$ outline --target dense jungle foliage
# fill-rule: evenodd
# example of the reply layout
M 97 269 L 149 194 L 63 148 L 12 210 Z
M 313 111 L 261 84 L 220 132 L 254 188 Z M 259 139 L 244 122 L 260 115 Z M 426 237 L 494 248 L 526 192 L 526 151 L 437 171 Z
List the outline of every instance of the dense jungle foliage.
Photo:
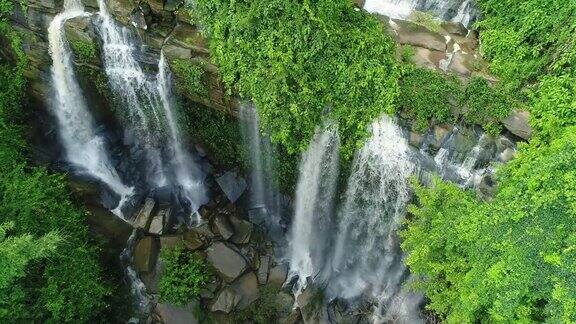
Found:
M 483 52 L 491 61 L 490 68 L 501 80 L 501 91 L 518 99 L 522 108 L 529 110 L 535 133 L 529 144 L 521 145 L 517 158 L 498 171 L 498 192 L 491 202 L 479 202 L 472 192 L 465 192 L 453 185 L 436 181 L 431 188 L 416 187 L 417 203 L 411 209 L 414 216 L 403 232 L 403 248 L 408 254 L 407 264 L 418 279 L 415 288 L 423 290 L 431 302 L 426 306 L 451 323 L 496 322 L 535 322 L 576 323 L 576 217 L 575 192 L 576 167 L 575 126 L 576 118 L 576 2 L 559 0 L 544 1 L 480 0 L 479 4 L 483 11 L 483 18 L 477 25 L 480 30 Z
M 25 159 L 27 147 L 23 137 L 23 100 L 25 82 L 23 71 L 27 63 L 26 57 L 22 50 L 19 34 L 7 23 L 6 15 L 13 10 L 13 2 L 1 0 L 0 6 L 0 41 L 2 48 L 0 58 L 0 323 L 27 322 L 77 322 L 106 321 L 109 299 L 114 289 L 102 273 L 99 251 L 94 243 L 90 241 L 85 220 L 85 211 L 72 203 L 66 180 L 62 175 L 50 174 L 43 168 L 30 166 Z

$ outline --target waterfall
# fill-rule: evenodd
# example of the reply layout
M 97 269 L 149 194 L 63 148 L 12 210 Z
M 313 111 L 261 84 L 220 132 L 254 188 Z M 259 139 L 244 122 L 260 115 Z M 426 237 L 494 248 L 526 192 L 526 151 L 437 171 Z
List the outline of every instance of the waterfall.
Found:
M 240 126 L 244 143 L 249 148 L 250 162 L 252 170 L 250 176 L 250 198 L 249 213 L 251 221 L 264 226 L 267 230 L 270 237 L 274 239 L 278 239 L 282 236 L 280 196 L 275 187 L 276 183 L 276 176 L 273 166 L 273 153 L 269 139 L 261 135 L 258 113 L 252 104 L 247 103 L 240 106 Z
M 64 11 L 55 16 L 48 28 L 49 45 L 52 62 L 51 77 L 55 96 L 52 109 L 56 117 L 59 128 L 59 135 L 66 154 L 66 159 L 83 174 L 96 179 L 103 183 L 120 196 L 120 200 L 113 212 L 122 218 L 121 208 L 131 195 L 133 190 L 123 184 L 111 162 L 106 149 L 104 138 L 96 133 L 94 120 L 90 113 L 75 75 L 70 50 L 64 34 L 64 25 L 67 20 L 75 17 L 88 16 L 79 0 L 64 0 Z
M 129 30 L 118 25 L 109 13 L 104 0 L 98 0 L 100 20 L 99 30 L 102 41 L 102 52 L 105 71 L 113 90 L 119 99 L 117 105 L 121 107 L 123 116 L 128 125 L 127 136 L 128 144 L 135 146 L 144 151 L 149 184 L 154 187 L 161 187 L 167 185 L 168 181 L 161 155 L 162 148 L 164 144 L 162 130 L 166 128 L 161 123 L 163 116 L 159 116 L 158 107 L 162 105 L 155 85 L 146 74 L 135 59 L 136 46 L 132 42 Z
M 151 189 L 164 188 L 171 188 L 184 212 L 183 221 L 190 226 L 197 225 L 200 221 L 197 209 L 209 199 L 203 185 L 205 174 L 195 162 L 182 144 L 175 111 L 175 101 L 171 92 L 171 76 L 162 52 L 160 56 L 157 75 L 148 75 L 135 58 L 139 53 L 130 31 L 116 23 L 107 10 L 104 0 L 99 0 L 100 10 L 99 32 L 102 39 L 102 51 L 105 70 L 112 88 L 119 99 L 124 119 L 127 123 L 127 142 L 135 148 L 131 152 L 143 152 L 144 167 L 147 175 L 147 182 Z
M 125 274 L 129 281 L 131 292 L 134 298 L 134 304 L 136 313 L 139 317 L 146 318 L 150 312 L 152 303 L 150 296 L 147 294 L 147 290 L 145 285 L 139 277 L 137 272 L 133 266 L 134 252 L 138 238 L 138 229 L 133 229 L 132 233 L 127 241 L 126 246 L 120 254 L 120 260 L 125 270 Z
M 289 273 L 289 278 L 299 277 L 295 287 L 296 294 L 306 287 L 308 280 L 313 280 L 323 268 L 332 232 L 332 216 L 333 202 L 335 194 L 339 168 L 339 148 L 340 142 L 336 125 L 332 123 L 328 123 L 322 127 L 317 128 L 308 149 L 302 156 L 296 194 L 295 211 L 290 235 L 289 258 L 290 262 Z
M 175 173 L 175 180 L 182 188 L 182 194 L 191 206 L 191 211 L 197 211 L 200 205 L 207 202 L 207 196 L 202 182 L 204 179 L 205 175 L 193 161 L 190 155 L 184 148 L 180 139 L 181 137 L 173 110 L 174 106 L 174 100 L 171 92 L 172 86 L 171 81 L 170 72 L 165 60 L 163 52 L 162 51 L 159 63 L 158 82 L 158 91 L 160 95 L 164 112 L 170 132 L 170 141 L 174 157 L 172 161 L 172 168 Z M 195 222 L 198 225 L 201 221 L 199 214 L 194 212 Z
M 364 7 L 368 12 L 377 13 L 397 19 L 408 19 L 410 15 L 413 11 L 419 11 L 428 12 L 445 21 L 461 22 L 465 27 L 470 27 L 474 21 L 478 18 L 479 12 L 473 0 L 366 0 Z
M 355 156 L 347 186 L 343 203 L 338 212 L 338 228 L 335 238 L 335 248 L 330 265 L 332 274 L 328 286 L 328 291 L 332 296 L 348 299 L 369 293 L 377 300 L 379 309 L 386 309 L 389 313 L 394 297 L 399 293 L 407 271 L 404 265 L 396 232 L 405 216 L 407 203 L 410 197 L 408 180 L 415 170 L 415 166 L 411 161 L 409 146 L 400 129 L 389 117 L 383 116 L 372 124 L 372 136 Z M 405 308 L 409 306 L 401 303 L 397 307 Z M 375 316 L 380 316 L 378 309 Z M 417 304 L 411 308 L 417 309 Z

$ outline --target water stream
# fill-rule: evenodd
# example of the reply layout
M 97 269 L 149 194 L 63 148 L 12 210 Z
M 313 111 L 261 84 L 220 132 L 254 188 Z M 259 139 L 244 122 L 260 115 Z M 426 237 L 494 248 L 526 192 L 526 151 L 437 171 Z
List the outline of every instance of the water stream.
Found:
M 119 201 L 116 206 L 112 208 L 115 214 L 122 217 L 122 207 L 132 194 L 133 190 L 123 183 L 113 165 L 108 154 L 104 138 L 96 132 L 95 123 L 76 78 L 73 65 L 71 52 L 64 33 L 64 25 L 67 20 L 75 17 L 88 16 L 79 0 L 64 0 L 64 10 L 53 19 L 48 29 L 50 52 L 53 64 L 51 71 L 52 83 L 54 90 L 54 100 L 52 104 L 52 109 L 58 122 L 60 138 L 65 151 L 67 161 L 71 163 L 76 169 L 77 173 L 84 174 L 103 183 L 120 197 Z
M 277 180 L 273 165 L 274 155 L 269 138 L 261 134 L 258 114 L 254 106 L 248 102 L 240 106 L 240 126 L 244 143 L 249 150 L 249 155 L 251 167 L 250 180 L 250 199 L 249 212 L 250 220 L 256 224 L 260 224 L 267 230 L 269 237 L 278 241 L 283 237 L 283 230 L 281 222 L 282 210 L 279 192 L 276 188 Z
M 189 151 L 185 149 L 180 132 L 176 110 L 176 102 L 171 91 L 172 81 L 167 62 L 161 51 L 160 55 L 157 74 L 153 74 L 146 71 L 137 60 L 137 55 L 142 54 L 130 30 L 117 24 L 108 12 L 104 0 L 99 0 L 100 10 L 99 33 L 102 40 L 102 51 L 104 66 L 112 89 L 119 99 L 119 106 L 122 107 L 121 117 L 125 122 L 125 142 L 132 147 L 133 160 L 142 160 L 148 190 L 163 190 L 167 188 L 175 198 L 180 219 L 189 226 L 197 225 L 201 221 L 197 211 L 199 207 L 207 202 L 208 198 L 203 182 L 206 176 Z
M 418 11 L 427 12 L 442 20 L 446 21 L 461 22 L 464 26 L 469 27 L 478 19 L 479 12 L 475 5 L 474 0 L 366 0 L 364 7 L 368 12 L 377 13 L 398 19 L 408 19 L 413 11 Z
M 330 244 L 330 237 L 333 231 L 333 206 L 339 169 L 339 150 L 340 142 L 336 125 L 330 122 L 317 128 L 308 149 L 302 156 L 299 178 L 296 191 L 295 210 L 290 236 L 289 257 L 290 261 L 289 278 L 298 278 L 295 288 L 296 294 L 300 293 L 307 285 L 308 281 L 314 281 L 323 269 Z

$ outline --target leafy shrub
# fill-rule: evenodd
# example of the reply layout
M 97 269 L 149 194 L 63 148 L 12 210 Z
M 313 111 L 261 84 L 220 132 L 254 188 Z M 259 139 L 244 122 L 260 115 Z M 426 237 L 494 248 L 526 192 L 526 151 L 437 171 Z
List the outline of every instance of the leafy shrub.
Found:
M 211 273 L 205 261 L 197 254 L 186 251 L 182 245 L 178 245 L 172 250 L 166 249 L 162 250 L 160 258 L 165 267 L 163 274 L 159 282 L 159 293 L 161 300 L 169 302 L 178 305 L 185 305 L 193 299 L 198 298 L 201 290 L 204 285 L 208 283 L 211 278 Z
M 171 62 L 171 68 L 177 79 L 176 85 L 179 91 L 201 97 L 206 97 L 208 94 L 208 90 L 204 78 L 204 68 L 198 63 L 192 62 L 191 60 L 181 59 L 176 59 Z
M 500 171 L 499 191 L 491 202 L 479 203 L 470 193 L 462 191 L 454 185 L 435 180 L 433 188 L 427 189 L 417 186 L 418 205 L 410 208 L 414 216 L 402 234 L 404 240 L 402 247 L 408 254 L 407 263 L 417 279 L 416 288 L 425 292 L 430 301 L 427 307 L 442 315 L 450 323 L 466 323 L 484 320 L 492 322 L 545 322 L 568 323 L 576 321 L 576 224 L 574 220 L 574 199 L 576 192 L 576 128 L 572 127 L 566 130 L 548 146 L 524 145 L 516 158 Z
M 412 119 L 414 119 L 416 130 L 421 131 L 427 129 L 429 120 L 433 119 L 437 122 L 441 123 L 453 121 L 451 98 L 459 98 L 461 90 L 457 80 L 445 76 L 435 71 L 423 68 L 408 67 L 400 80 L 400 94 L 398 98 L 398 103 L 399 109 L 405 113 Z
M 476 77 L 471 79 L 465 90 L 461 101 L 464 106 L 463 118 L 469 124 L 474 124 L 481 125 L 489 133 L 493 135 L 499 134 L 502 129 L 501 120 L 507 117 L 515 105 L 514 101 L 506 94 L 500 86 L 491 87 L 486 79 L 480 77 Z
M 279 292 L 279 289 L 267 286 L 260 289 L 260 297 L 247 308 L 234 314 L 234 322 L 239 323 L 253 322 L 257 324 L 265 324 L 278 322 L 280 311 L 281 313 L 281 305 L 278 304 L 276 297 Z
M 347 159 L 352 157 L 356 149 L 368 134 L 368 125 L 383 112 L 392 112 L 392 103 L 398 92 L 397 81 L 398 75 L 394 54 L 394 44 L 377 19 L 362 11 L 354 10 L 351 0 L 321 0 L 317 1 L 275 0 L 235 1 L 227 0 L 198 0 L 196 4 L 196 14 L 208 37 L 212 58 L 219 67 L 223 80 L 229 87 L 234 86 L 242 96 L 253 100 L 259 112 L 263 127 L 271 130 L 272 141 L 283 145 L 288 154 L 297 154 L 307 147 L 316 127 L 325 113 L 338 121 L 342 144 L 342 156 Z
M 89 63 L 93 62 L 98 61 L 99 57 L 98 50 L 94 42 L 85 41 L 79 40 L 74 40 L 69 43 L 73 53 L 78 61 L 82 63 Z

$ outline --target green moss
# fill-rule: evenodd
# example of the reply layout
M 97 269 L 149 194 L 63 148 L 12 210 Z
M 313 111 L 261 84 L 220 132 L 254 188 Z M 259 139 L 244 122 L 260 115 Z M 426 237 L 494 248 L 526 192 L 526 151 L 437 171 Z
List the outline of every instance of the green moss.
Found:
M 441 21 L 430 14 L 425 12 L 415 11 L 411 14 L 411 19 L 413 22 L 422 26 L 429 30 L 439 33 L 441 30 Z
M 165 268 L 159 282 L 159 290 L 160 300 L 168 302 L 177 305 L 184 305 L 199 297 L 201 289 L 211 280 L 212 276 L 211 270 L 200 255 L 186 251 L 182 245 L 177 245 L 173 250 L 166 249 L 162 250 L 160 258 Z
M 95 43 L 86 41 L 78 40 L 74 40 L 69 43 L 72 50 L 78 62 L 83 63 L 92 63 L 99 60 L 99 56 L 98 49 Z
M 438 123 L 453 122 L 455 119 L 452 113 L 452 103 L 456 101 L 460 96 L 461 90 L 459 82 L 454 77 L 449 77 L 435 71 L 423 68 L 407 67 L 400 81 L 400 94 L 398 98 L 398 109 L 415 121 L 415 130 L 422 131 L 428 128 L 431 119 Z
M 192 60 L 180 59 L 176 59 L 171 62 L 171 67 L 172 71 L 176 77 L 176 84 L 177 88 L 181 93 L 204 98 L 208 97 L 208 89 L 206 85 L 206 78 L 204 69 L 201 63 L 190 61 Z

